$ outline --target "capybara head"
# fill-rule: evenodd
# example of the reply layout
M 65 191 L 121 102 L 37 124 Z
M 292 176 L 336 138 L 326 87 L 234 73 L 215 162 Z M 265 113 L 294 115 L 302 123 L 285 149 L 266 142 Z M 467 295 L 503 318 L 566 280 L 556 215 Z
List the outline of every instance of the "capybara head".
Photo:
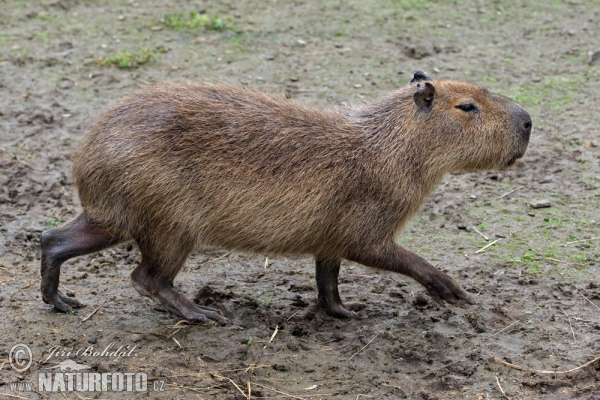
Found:
M 460 82 L 434 80 L 426 73 L 418 70 L 411 81 L 414 93 L 414 115 L 417 120 L 427 121 L 428 130 L 439 133 L 432 135 L 432 139 L 440 143 L 430 143 L 433 149 L 439 149 L 442 153 L 452 148 L 451 155 L 437 154 L 446 161 L 457 163 L 449 169 L 464 170 L 501 168 L 511 165 L 525 153 L 532 128 L 532 120 L 528 112 L 512 100 L 501 96 L 493 95 L 486 90 L 473 85 Z

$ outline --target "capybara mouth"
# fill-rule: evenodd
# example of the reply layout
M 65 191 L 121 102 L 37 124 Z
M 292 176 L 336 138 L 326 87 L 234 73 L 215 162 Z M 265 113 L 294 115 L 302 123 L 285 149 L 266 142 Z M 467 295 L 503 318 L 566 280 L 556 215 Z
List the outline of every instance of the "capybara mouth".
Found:
M 512 157 L 507 163 L 506 166 L 509 167 L 515 164 L 516 161 L 524 156 L 526 150 L 519 152 Z

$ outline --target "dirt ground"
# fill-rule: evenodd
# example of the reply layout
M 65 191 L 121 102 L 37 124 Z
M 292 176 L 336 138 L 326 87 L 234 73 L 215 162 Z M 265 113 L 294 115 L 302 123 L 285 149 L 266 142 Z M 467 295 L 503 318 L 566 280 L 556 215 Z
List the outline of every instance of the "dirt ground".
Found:
M 589 62 L 600 48 L 600 2 L 596 0 L 542 1 L 331 1 L 281 0 L 259 1 L 203 1 L 75 0 L 0 0 L 0 375 L 0 397 L 43 399 L 115 398 L 224 399 L 271 398 L 322 399 L 600 399 L 600 361 L 568 373 L 543 373 L 518 370 L 495 361 L 490 355 L 524 368 L 566 372 L 600 356 L 600 60 Z M 452 276 L 478 300 L 474 306 L 436 306 L 419 284 L 403 276 L 344 262 L 339 280 L 343 299 L 364 301 L 368 306 L 353 319 L 337 320 L 317 309 L 313 259 L 274 258 L 207 249 L 194 253 L 176 280 L 176 287 L 196 302 L 217 307 L 233 322 L 229 325 L 187 325 L 160 311 L 133 289 L 128 276 L 140 259 L 136 246 L 124 246 L 70 261 L 64 265 L 60 287 L 88 305 L 76 315 L 59 314 L 40 299 L 39 240 L 41 232 L 77 216 L 80 208 L 73 191 L 70 171 L 72 154 L 97 112 L 150 83 L 176 79 L 220 79 L 243 82 L 270 93 L 286 92 L 299 101 L 325 107 L 357 103 L 403 86 L 419 68 L 439 78 L 469 81 L 518 100 L 533 116 L 534 128 L 528 153 L 510 170 L 448 175 L 398 240 Z M 92 372 L 148 373 L 149 392 L 38 392 L 38 375 L 69 359 L 89 367 Z M 29 370 L 19 374 L 8 365 L 10 348 L 18 342 L 29 346 L 34 360 Z M 92 345 L 94 351 L 122 346 L 129 356 L 74 355 Z M 33 383 L 32 391 L 17 390 L 13 383 Z M 549 208 L 532 208 L 540 199 L 550 201 Z

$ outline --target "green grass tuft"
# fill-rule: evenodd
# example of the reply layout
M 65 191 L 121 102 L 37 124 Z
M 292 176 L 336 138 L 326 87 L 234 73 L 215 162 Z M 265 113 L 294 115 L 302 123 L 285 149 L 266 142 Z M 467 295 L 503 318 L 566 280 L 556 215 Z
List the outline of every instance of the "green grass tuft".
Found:
M 187 17 L 180 14 L 175 15 L 165 14 L 161 20 L 167 27 L 178 30 L 187 29 L 196 30 L 194 29 L 217 30 L 223 30 L 229 27 L 225 20 L 215 13 L 212 17 L 192 11 Z

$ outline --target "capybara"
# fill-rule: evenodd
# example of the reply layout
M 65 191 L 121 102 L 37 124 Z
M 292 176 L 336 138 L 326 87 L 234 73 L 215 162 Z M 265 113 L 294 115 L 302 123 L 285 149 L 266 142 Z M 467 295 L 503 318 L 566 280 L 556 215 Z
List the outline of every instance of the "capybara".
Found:
M 171 83 L 153 86 L 124 100 L 102 114 L 87 134 L 73 160 L 73 178 L 84 211 L 73 221 L 42 233 L 41 288 L 43 300 L 64 313 L 83 306 L 79 301 L 58 291 L 61 264 L 70 258 L 100 250 L 133 239 L 141 250 L 141 262 L 130 276 L 137 292 L 149 297 L 175 315 L 192 322 L 230 322 L 214 309 L 196 305 L 173 288 L 173 282 L 189 254 L 200 245 L 218 246 L 225 249 L 277 255 L 311 254 L 315 257 L 318 304 L 333 316 L 347 317 L 365 305 L 341 301 L 338 290 L 338 275 L 342 259 L 410 276 L 424 286 L 436 302 L 473 301 L 454 280 L 417 255 L 394 242 L 404 224 L 411 218 L 447 172 L 508 167 L 525 154 L 532 126 L 530 114 L 514 102 L 470 84 L 432 79 L 427 73 L 418 70 L 409 85 L 380 98 L 356 106 L 321 110 L 281 97 L 273 97 L 242 86 L 219 83 Z

